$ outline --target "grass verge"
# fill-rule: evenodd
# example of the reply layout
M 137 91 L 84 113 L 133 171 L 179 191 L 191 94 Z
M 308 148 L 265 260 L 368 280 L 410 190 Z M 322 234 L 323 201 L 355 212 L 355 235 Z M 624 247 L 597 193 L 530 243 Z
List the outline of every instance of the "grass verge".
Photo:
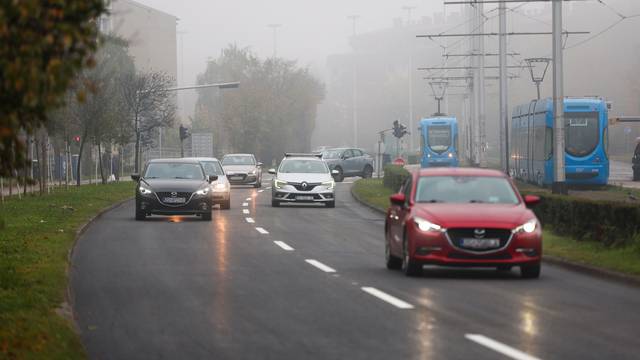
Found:
M 551 229 L 544 229 L 544 254 L 560 258 L 570 262 L 581 264 L 631 275 L 640 275 L 640 244 L 623 247 L 608 247 L 594 241 L 577 241 L 571 238 L 555 235 Z M 378 208 L 387 209 L 389 202 L 388 198 L 394 192 L 384 187 L 381 180 L 377 179 L 358 180 L 354 185 L 353 192 L 363 201 Z
M 64 302 L 68 278 L 66 272 L 68 251 L 74 242 L 77 230 L 104 208 L 133 195 L 133 185 L 130 181 L 105 185 L 89 185 L 80 187 L 56 188 L 51 194 L 42 196 L 29 195 L 20 200 L 16 197 L 9 198 L 0 207 L 0 224 L 4 224 L 4 228 L 0 225 L 0 358 L 6 359 L 39 358 L 70 359 L 85 357 L 81 343 L 70 322 L 58 314 L 58 310 Z

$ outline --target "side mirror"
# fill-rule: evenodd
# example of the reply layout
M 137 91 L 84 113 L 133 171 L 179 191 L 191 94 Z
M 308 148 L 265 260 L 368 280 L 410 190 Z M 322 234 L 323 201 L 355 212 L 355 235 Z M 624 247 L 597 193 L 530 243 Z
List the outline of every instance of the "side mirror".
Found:
M 133 173 L 135 174 L 131 174 L 131 179 L 134 181 L 138 182 L 140 179 L 140 175 L 137 173 Z
M 261 162 L 257 162 L 256 166 L 258 167 L 262 167 L 263 165 L 263 163 Z
M 524 201 L 527 207 L 533 207 L 539 204 L 541 200 L 542 199 L 538 196 L 534 195 L 527 195 L 524 197 Z
M 402 193 L 398 193 L 390 196 L 390 201 L 392 205 L 403 206 L 405 205 L 406 199 L 405 195 Z
M 208 182 L 211 183 L 218 180 L 218 175 L 209 175 L 208 178 Z
M 276 174 L 276 170 L 274 168 L 270 168 L 268 171 L 269 174 L 273 174 L 274 176 Z
M 337 170 L 333 169 L 332 171 L 331 169 L 331 174 L 332 176 L 336 176 L 340 174 L 341 173 Z

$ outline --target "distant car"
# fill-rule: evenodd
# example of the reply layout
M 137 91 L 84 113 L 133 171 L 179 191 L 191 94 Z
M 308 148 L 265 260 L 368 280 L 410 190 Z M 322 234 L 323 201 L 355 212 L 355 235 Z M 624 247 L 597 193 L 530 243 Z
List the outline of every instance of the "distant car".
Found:
M 149 162 L 146 166 L 142 176 L 138 174 L 132 174 L 131 178 L 137 182 L 136 189 L 135 220 L 143 220 L 150 215 L 199 215 L 204 220 L 210 221 L 212 217 L 213 198 L 210 184 L 218 179 L 217 175 L 206 176 L 202 166 L 197 160 L 181 159 L 156 159 Z
M 285 158 L 281 162 L 278 169 L 270 169 L 269 173 L 274 175 L 272 189 L 272 207 L 278 207 L 282 203 L 322 203 L 331 208 L 335 207 L 335 182 L 327 165 L 321 158 L 321 154 L 285 154 Z M 333 174 L 337 174 L 336 170 Z
M 330 169 L 338 171 L 338 173 L 335 177 L 336 182 L 342 182 L 344 177 L 355 176 L 359 176 L 365 178 L 371 178 L 374 170 L 374 159 L 368 154 L 361 149 L 353 148 L 334 148 L 322 151 L 322 157 L 327 163 Z
M 536 278 L 540 275 L 542 254 L 542 231 L 540 223 L 534 214 L 527 206 L 533 206 L 541 200 L 536 196 L 526 196 L 522 198 L 509 178 L 499 171 L 479 169 L 451 168 L 433 168 L 416 171 L 405 181 L 399 193 L 391 196 L 391 205 L 387 212 L 385 227 L 385 252 L 386 266 L 390 269 L 401 269 L 408 277 L 421 274 L 423 265 L 428 264 L 449 266 L 494 267 L 503 272 L 515 266 L 519 266 L 523 278 Z
M 230 185 L 220 161 L 216 158 L 208 158 L 203 157 L 199 158 L 190 158 L 199 162 L 202 164 L 206 175 L 214 175 L 219 176 L 217 180 L 211 183 L 211 190 L 214 204 L 219 204 L 221 209 L 227 210 L 230 209 L 230 191 L 231 193 Z
M 640 141 L 636 146 L 632 160 L 633 181 L 640 181 Z
M 227 176 L 227 178 L 231 185 L 252 185 L 256 188 L 260 188 L 262 180 L 262 163 L 258 162 L 253 154 L 226 154 L 222 160 L 222 165 Z

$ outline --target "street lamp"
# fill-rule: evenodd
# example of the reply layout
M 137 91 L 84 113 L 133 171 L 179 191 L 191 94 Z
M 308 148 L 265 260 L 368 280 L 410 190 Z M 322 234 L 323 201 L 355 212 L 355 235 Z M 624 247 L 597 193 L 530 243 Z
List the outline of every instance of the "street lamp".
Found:
M 541 97 L 540 90 L 540 86 L 544 79 L 550 63 L 552 59 L 548 58 L 526 58 L 525 61 L 529 68 L 532 80 L 536 84 L 537 90 L 537 99 L 539 100 Z
M 441 102 L 444 98 L 448 85 L 448 81 L 431 81 L 429 83 L 432 90 L 433 95 L 438 104 L 437 112 L 434 116 L 442 116 L 446 114 L 441 113 Z

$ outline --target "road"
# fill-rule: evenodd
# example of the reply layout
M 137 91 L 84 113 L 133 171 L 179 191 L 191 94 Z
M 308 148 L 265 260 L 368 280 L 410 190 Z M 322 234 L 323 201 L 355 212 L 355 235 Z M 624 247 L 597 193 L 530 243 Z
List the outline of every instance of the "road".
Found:
M 133 202 L 125 203 L 94 222 L 80 238 L 72 258 L 71 286 L 74 311 L 88 355 L 94 359 L 533 359 L 637 359 L 640 352 L 638 333 L 640 322 L 640 289 L 545 265 L 540 280 L 521 280 L 517 271 L 505 274 L 489 270 L 427 268 L 421 278 L 406 278 L 400 273 L 386 270 L 383 263 L 383 216 L 356 203 L 350 196 L 350 183 L 338 184 L 336 209 L 308 207 L 270 208 L 270 191 L 234 187 L 231 211 L 216 211 L 212 223 L 186 217 L 154 217 L 144 222 L 133 221 Z

